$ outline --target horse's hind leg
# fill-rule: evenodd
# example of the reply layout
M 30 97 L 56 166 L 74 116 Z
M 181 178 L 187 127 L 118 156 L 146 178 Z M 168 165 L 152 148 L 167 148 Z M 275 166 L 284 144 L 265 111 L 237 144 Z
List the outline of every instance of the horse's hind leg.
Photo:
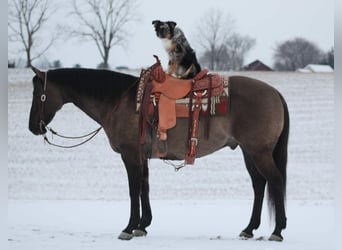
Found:
M 275 221 L 276 223 L 275 228 L 269 240 L 282 241 L 283 239 L 281 231 L 286 228 L 285 201 L 284 180 L 278 168 L 277 168 L 273 158 L 272 153 L 264 152 L 260 154 L 253 157 L 256 167 L 259 173 L 266 179 L 268 186 L 269 203 L 270 207 L 275 209 Z
M 140 195 L 142 211 L 142 215 L 139 223 L 138 228 L 133 231 L 134 236 L 138 237 L 140 236 L 144 236 L 147 234 L 146 227 L 147 227 L 151 224 L 152 218 L 152 214 L 150 205 L 149 194 L 149 172 L 147 160 L 145 160 L 143 168 L 143 175 L 141 189 L 141 195 Z
M 246 166 L 249 173 L 251 177 L 254 193 L 254 200 L 253 209 L 250 221 L 247 227 L 240 233 L 240 237 L 251 238 L 253 237 L 253 230 L 257 229 L 260 225 L 260 220 L 265 189 L 266 181 L 264 177 L 258 172 L 254 164 L 252 157 L 250 157 L 243 149 L 243 153 Z

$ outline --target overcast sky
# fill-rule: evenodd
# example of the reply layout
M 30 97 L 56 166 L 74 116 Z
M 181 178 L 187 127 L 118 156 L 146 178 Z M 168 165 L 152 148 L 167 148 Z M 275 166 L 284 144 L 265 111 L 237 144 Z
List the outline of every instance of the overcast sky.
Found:
M 235 31 L 242 35 L 247 35 L 256 39 L 256 44 L 246 57 L 245 65 L 258 58 L 272 67 L 273 62 L 272 57 L 273 51 L 277 43 L 300 36 L 313 42 L 326 52 L 334 45 L 334 0 L 244 0 L 144 0 L 140 0 L 139 9 L 141 20 L 130 27 L 131 36 L 125 47 L 114 47 L 111 52 L 109 62 L 112 67 L 125 66 L 132 68 L 145 67 L 154 63 L 153 54 L 159 55 L 165 67 L 167 63 L 167 57 L 159 40 L 155 35 L 154 29 L 150 22 L 155 19 L 176 21 L 178 25 L 184 32 L 193 48 L 200 54 L 200 49 L 195 41 L 196 27 L 208 9 L 217 8 L 231 15 L 235 20 Z M 88 42 L 82 42 L 76 39 L 63 38 L 63 41 L 59 41 L 47 54 L 49 61 L 60 59 L 64 67 L 72 66 L 78 62 L 84 67 L 95 67 L 102 61 L 95 44 Z M 67 4 L 61 8 L 55 16 L 62 20 L 56 22 L 61 23 L 66 22 L 70 9 Z M 72 1 L 62 0 L 69 3 Z

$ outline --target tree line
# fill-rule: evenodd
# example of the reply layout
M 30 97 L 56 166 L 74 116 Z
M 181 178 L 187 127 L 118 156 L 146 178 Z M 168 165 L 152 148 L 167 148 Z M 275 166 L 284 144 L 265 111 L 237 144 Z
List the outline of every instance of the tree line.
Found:
M 121 46 L 125 45 L 130 36 L 128 25 L 139 21 L 138 0 L 73 0 L 71 14 L 75 21 L 74 27 L 70 27 L 63 29 L 72 37 L 77 37 L 84 41 L 94 43 L 103 61 L 97 66 L 103 68 L 109 68 L 109 61 L 111 49 L 116 46 Z M 235 20 L 229 15 L 218 9 L 209 9 L 200 20 L 196 30 L 195 49 L 197 46 L 197 55 L 201 66 L 216 71 L 241 70 L 245 63 L 246 54 L 257 44 L 255 39 L 247 35 L 239 34 L 235 29 Z M 26 67 L 30 67 L 33 61 L 40 58 L 52 47 L 58 33 L 57 32 L 48 39 L 41 39 L 40 33 L 49 21 L 56 6 L 52 6 L 50 0 L 11 0 L 8 6 L 8 39 L 10 43 L 18 43 L 22 49 L 18 52 L 17 56 L 25 55 L 26 61 Z M 314 43 L 304 38 L 299 37 L 276 44 L 274 49 L 273 56 L 275 70 L 288 70 L 292 71 L 304 67 L 308 64 L 327 64 L 334 67 L 334 47 L 325 53 Z M 58 59 L 48 66 L 52 67 L 61 67 L 62 63 Z M 78 63 L 75 67 L 81 67 Z

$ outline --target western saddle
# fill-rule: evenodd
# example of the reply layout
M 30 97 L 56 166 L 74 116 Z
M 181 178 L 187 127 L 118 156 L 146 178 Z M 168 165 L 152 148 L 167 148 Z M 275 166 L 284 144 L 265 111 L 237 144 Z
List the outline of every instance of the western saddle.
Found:
M 176 124 L 177 117 L 187 117 L 190 119 L 189 124 L 189 143 L 185 158 L 185 164 L 194 164 L 196 156 L 196 147 L 198 143 L 197 135 L 200 113 L 204 113 L 207 117 L 206 122 L 206 139 L 209 135 L 209 116 L 216 113 L 215 107 L 220 104 L 219 112 L 223 114 L 228 112 L 228 76 L 222 76 L 215 74 L 208 74 L 208 70 L 202 70 L 192 79 L 187 80 L 175 78 L 164 72 L 158 57 L 154 55 L 157 62 L 146 70 L 142 70 L 139 85 L 137 92 L 137 111 L 140 112 L 140 143 L 144 144 L 147 124 L 157 127 L 158 145 L 158 149 L 157 156 L 161 158 L 165 157 L 167 153 L 167 130 L 174 127 Z M 151 117 L 155 117 L 156 123 L 152 124 Z

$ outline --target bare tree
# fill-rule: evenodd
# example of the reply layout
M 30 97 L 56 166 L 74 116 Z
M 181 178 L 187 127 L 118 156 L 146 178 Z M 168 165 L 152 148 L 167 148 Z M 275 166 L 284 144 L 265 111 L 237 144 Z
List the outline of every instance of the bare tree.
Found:
M 309 64 L 319 63 L 322 59 L 323 52 L 318 46 L 311 42 L 303 38 L 294 38 L 296 39 L 286 41 L 277 45 L 273 56 L 274 60 L 274 68 L 278 70 L 288 70 L 293 71 L 304 67 Z
M 204 64 L 208 66 L 211 70 L 217 70 L 221 60 L 221 56 L 224 52 L 224 46 L 222 46 L 232 32 L 235 22 L 230 15 L 226 15 L 219 9 L 212 8 L 202 15 L 206 18 L 202 18 L 197 29 L 197 42 L 203 51 L 203 56 Z
M 48 0 L 12 0 L 8 2 L 8 16 L 9 38 L 9 42 L 19 42 L 23 47 L 26 54 L 26 67 L 30 67 L 33 60 L 34 60 L 42 56 L 51 46 L 56 38 L 52 37 L 47 43 L 47 44 L 41 41 L 37 41 L 38 35 L 41 30 L 42 26 L 46 23 L 50 15 L 49 10 L 50 6 Z
M 255 44 L 256 40 L 248 36 L 243 36 L 236 33 L 235 33 L 229 37 L 226 41 L 225 44 L 227 52 L 226 65 L 226 66 L 223 70 L 239 70 L 243 67 L 246 54 Z
M 333 46 L 330 50 L 325 53 L 324 54 L 322 59 L 320 63 L 322 64 L 326 64 L 332 66 L 330 67 L 334 68 L 334 48 Z
M 114 46 L 120 46 L 124 45 L 128 38 L 129 34 L 127 30 L 128 24 L 138 20 L 136 12 L 136 0 L 86 0 L 82 1 L 83 5 L 79 4 L 78 0 L 73 0 L 74 11 L 73 13 L 77 18 L 80 25 L 77 29 L 73 31 L 73 34 L 83 39 L 87 38 L 96 43 L 96 45 L 103 61 L 100 66 L 107 69 L 109 66 L 108 62 L 111 48 Z
M 204 15 L 205 17 L 201 21 L 197 29 L 197 37 L 198 43 L 203 50 L 203 52 L 199 59 L 202 66 L 207 67 L 212 70 L 220 71 L 227 70 L 237 70 L 242 68 L 246 53 L 255 45 L 256 41 L 248 36 L 243 36 L 233 31 L 235 22 L 230 15 L 225 15 L 220 9 L 211 9 Z

